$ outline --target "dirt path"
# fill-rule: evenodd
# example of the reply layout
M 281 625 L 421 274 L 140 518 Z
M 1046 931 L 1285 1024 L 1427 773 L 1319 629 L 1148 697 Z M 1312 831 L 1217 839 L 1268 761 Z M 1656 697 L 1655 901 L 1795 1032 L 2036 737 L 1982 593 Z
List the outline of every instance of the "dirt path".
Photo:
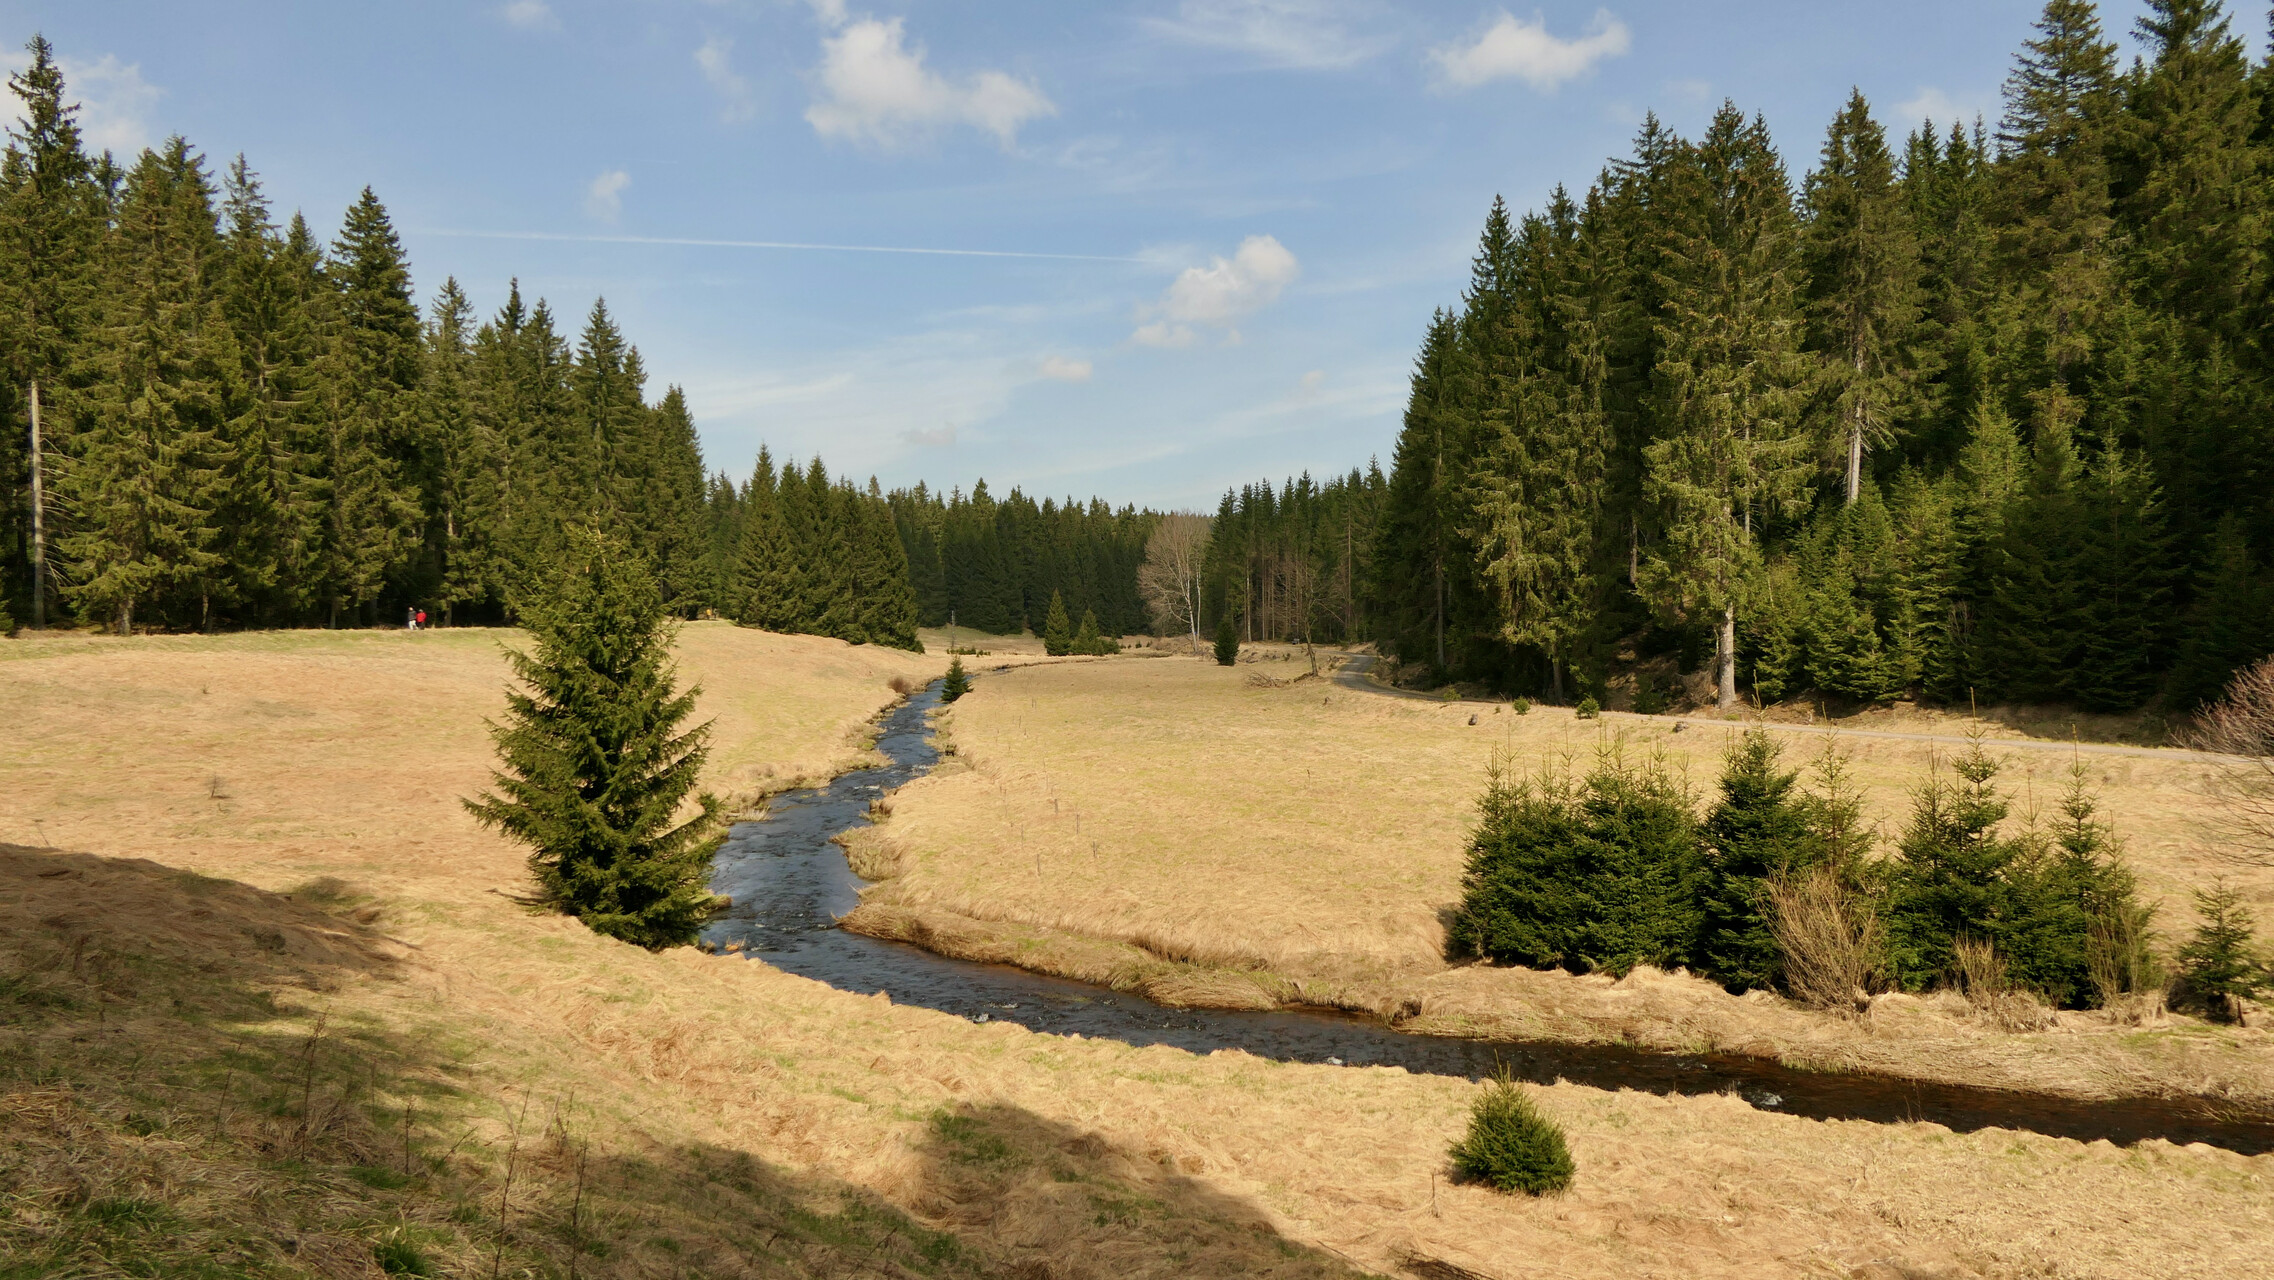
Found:
M 1628 712 L 1604 711 L 1605 718 L 1717 728 L 1756 723 L 1768 729 L 1817 736 L 1895 740 L 1967 746 L 1971 740 L 1959 735 L 1805 725 L 1765 721 L 1742 722 L 1699 716 L 1643 716 Z M 2189 760 L 2241 763 L 2240 758 L 2180 748 L 2161 748 L 2067 742 L 2030 738 L 1997 737 L 1987 740 L 1999 747 L 2016 747 L 2164 760 Z M 1389 687 L 1370 677 L 1377 660 L 1374 655 L 1346 655 L 1330 675 L 1334 682 L 1344 688 L 1389 696 L 1433 702 L 1444 701 L 1432 695 Z

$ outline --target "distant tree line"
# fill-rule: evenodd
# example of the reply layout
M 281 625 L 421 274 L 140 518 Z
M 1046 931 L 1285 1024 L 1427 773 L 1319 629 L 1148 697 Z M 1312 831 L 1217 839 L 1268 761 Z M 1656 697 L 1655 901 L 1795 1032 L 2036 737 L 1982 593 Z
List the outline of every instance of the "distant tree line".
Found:
M 917 600 L 891 510 L 873 477 L 864 491 L 845 481 L 832 481 L 818 456 L 803 468 L 786 462 L 777 470 L 768 450 L 762 447 L 750 482 L 739 490 L 723 478 L 714 481 L 710 515 L 717 552 L 713 606 L 741 623 L 771 631 L 825 635 L 859 644 L 874 643 L 920 652 Z
M 2090 2 L 2052 0 L 2013 67 L 1999 129 L 1925 126 L 1893 145 L 1859 93 L 1839 112 L 1796 190 L 1762 120 L 1724 104 L 1694 142 L 1646 119 L 1630 158 L 1612 162 L 1581 198 L 1557 190 L 1539 212 L 1517 219 L 1494 201 L 1460 308 L 1437 314 L 1422 341 L 1372 557 L 1372 627 L 1398 655 L 1454 677 L 1561 694 L 1595 690 L 1635 638 L 1710 663 L 1724 705 L 1745 686 L 1767 701 L 1811 692 L 1866 702 L 1905 696 L 2064 701 L 2099 711 L 2202 701 L 2238 666 L 2274 650 L 2274 344 L 2270 344 L 2274 65 L 2251 59 L 2216 0 L 2150 0 L 2137 28 L 2147 56 L 2123 70 Z
M 194 628 L 371 624 L 419 607 L 449 620 L 502 620 L 574 526 L 593 525 L 642 555 L 669 611 L 691 615 L 711 594 L 704 470 L 687 404 L 676 388 L 648 403 L 640 358 L 597 302 L 573 346 L 543 301 L 529 307 L 516 289 L 495 316 L 478 323 L 456 281 L 445 281 L 421 320 L 401 244 L 381 203 L 366 188 L 327 246 L 297 214 L 280 230 L 254 173 L 240 157 L 217 182 L 183 138 L 144 152 L 128 167 L 85 151 L 51 46 L 35 37 L 27 67 L 9 79 L 23 113 L 0 166 L 0 411 L 0 479 L 11 498 L 0 512 L 0 609 L 17 622 Z
M 1369 636 L 1369 605 L 1373 548 L 1386 480 L 1376 465 L 1319 483 L 1308 474 L 1286 480 L 1276 491 L 1268 480 L 1227 491 L 1209 528 L 1201 572 L 1203 612 L 1197 628 L 1207 630 L 1216 619 L 1231 618 L 1244 640 L 1345 642 Z
M 922 484 L 885 495 L 903 547 L 922 625 L 929 627 L 961 626 L 996 634 L 1044 631 L 1054 594 L 1071 616 L 1094 614 L 1100 634 L 1110 637 L 1144 631 L 1149 623 L 1137 577 L 1157 516 L 1130 506 L 1112 509 L 1101 498 L 1036 501 L 1017 490 L 998 500 L 980 479 L 967 495 L 959 488 L 942 493 Z

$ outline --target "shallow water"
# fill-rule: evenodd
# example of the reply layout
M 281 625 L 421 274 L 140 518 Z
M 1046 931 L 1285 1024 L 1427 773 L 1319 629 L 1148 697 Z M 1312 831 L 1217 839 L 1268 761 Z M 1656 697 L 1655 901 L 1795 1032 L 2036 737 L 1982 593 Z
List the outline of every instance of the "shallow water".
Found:
M 743 943 L 743 954 L 852 993 L 888 992 L 892 1000 L 979 1020 L 1010 1020 L 1034 1031 L 1173 1046 L 1198 1053 L 1234 1047 L 1267 1059 L 1346 1065 L 1397 1065 L 1414 1072 L 1480 1078 L 1504 1067 L 1520 1079 L 1685 1094 L 1734 1093 L 1761 1109 L 1814 1118 L 1936 1122 L 1961 1131 L 2004 1126 L 2082 1140 L 2203 1142 L 2249 1154 L 2274 1151 L 2274 1117 L 2225 1114 L 2205 1099 L 2133 1099 L 2099 1104 L 2021 1092 L 1924 1083 L 1882 1076 L 1798 1071 L 1766 1059 L 1722 1054 L 1692 1055 L 1550 1041 L 1481 1041 L 1403 1034 L 1378 1022 L 1328 1013 L 1179 1010 L 1104 989 L 1006 967 L 965 962 L 837 929 L 834 922 L 858 904 L 861 883 L 830 836 L 867 823 L 867 805 L 937 763 L 927 714 L 939 703 L 937 682 L 886 715 L 876 745 L 890 764 L 840 775 L 827 786 L 775 796 L 763 820 L 736 824 L 715 858 L 712 888 L 734 902 L 703 934 L 713 944 Z

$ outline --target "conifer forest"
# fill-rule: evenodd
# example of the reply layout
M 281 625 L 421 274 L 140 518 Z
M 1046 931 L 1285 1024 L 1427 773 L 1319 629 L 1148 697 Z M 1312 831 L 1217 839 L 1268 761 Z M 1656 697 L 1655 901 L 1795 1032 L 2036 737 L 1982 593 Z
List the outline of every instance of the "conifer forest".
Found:
M 1438 313 L 1422 338 L 1374 555 L 1376 632 L 1400 655 L 1448 675 L 1569 696 L 1594 688 L 1632 640 L 1711 673 L 1725 707 L 1739 697 L 2052 701 L 2123 711 L 2162 697 L 2183 708 L 2216 694 L 2233 668 L 2274 648 L 2267 556 L 2274 550 L 2274 357 L 2267 331 L 2274 65 L 2253 61 L 2216 2 L 2154 0 L 2139 28 L 2148 56 L 2123 68 L 2091 2 L 2052 0 L 2010 73 L 2000 120 L 1939 122 L 1897 138 L 1859 93 L 1809 142 L 1727 102 L 1694 140 L 1646 119 L 1628 156 L 1522 217 L 1493 204 L 1460 306 Z
M 1138 581 L 1158 514 L 1131 506 L 919 485 L 891 492 L 764 452 L 742 482 L 703 458 L 683 392 L 650 397 L 639 353 L 598 300 L 575 327 L 518 291 L 485 319 L 449 279 L 421 307 L 388 211 L 367 189 L 330 236 L 272 209 L 242 156 L 218 173 L 180 137 L 128 161 L 84 147 L 51 49 L 34 39 L 3 178 L 5 484 L 0 602 L 13 624 L 182 629 L 386 624 L 423 607 L 443 621 L 502 621 L 570 523 L 605 525 L 644 553 L 672 612 L 906 647 L 920 625 L 1039 632 L 1053 593 L 1109 635 L 1234 625 L 1243 640 L 1372 641 L 1426 676 L 1571 702 L 1655 655 L 1705 675 L 1717 698 L 2057 702 L 2100 711 L 2197 706 L 2274 643 L 2268 251 L 2274 69 L 2252 60 L 2217 3 L 2159 0 L 2141 26 L 2152 55 L 2123 67 L 2092 3 L 2052 0 L 2013 67 L 1999 120 L 1934 122 L 1895 137 L 1859 92 L 1804 146 L 1730 101 L 1693 140 L 1646 119 L 1629 155 L 1523 216 L 1493 202 L 1462 298 L 1427 325 L 1389 465 L 1227 490 L 1209 525 L 1192 618 L 1175 627 L 1150 613 Z

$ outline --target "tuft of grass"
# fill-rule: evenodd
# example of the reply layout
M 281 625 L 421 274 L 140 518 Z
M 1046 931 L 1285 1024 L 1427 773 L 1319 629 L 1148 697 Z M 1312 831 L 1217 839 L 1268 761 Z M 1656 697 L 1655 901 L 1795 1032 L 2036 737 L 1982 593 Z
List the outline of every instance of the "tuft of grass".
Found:
M 990 1131 L 976 1118 L 943 1110 L 933 1114 L 930 1123 L 931 1130 L 953 1160 L 961 1164 L 1006 1168 L 1023 1164 L 1024 1160 L 1008 1142 Z
M 435 1274 L 432 1263 L 416 1245 L 399 1235 L 392 1235 L 373 1245 L 374 1260 L 382 1272 L 391 1275 L 429 1277 Z
M 157 1229 L 170 1222 L 170 1215 L 160 1202 L 139 1197 L 99 1198 L 88 1203 L 82 1211 L 85 1217 L 107 1228 L 120 1231 Z
M 1562 1128 L 1539 1112 L 1529 1095 L 1505 1073 L 1487 1087 L 1475 1104 L 1466 1136 L 1450 1149 L 1455 1169 L 1461 1179 L 1486 1183 L 1504 1192 L 1539 1195 L 1566 1190 L 1576 1171 Z

